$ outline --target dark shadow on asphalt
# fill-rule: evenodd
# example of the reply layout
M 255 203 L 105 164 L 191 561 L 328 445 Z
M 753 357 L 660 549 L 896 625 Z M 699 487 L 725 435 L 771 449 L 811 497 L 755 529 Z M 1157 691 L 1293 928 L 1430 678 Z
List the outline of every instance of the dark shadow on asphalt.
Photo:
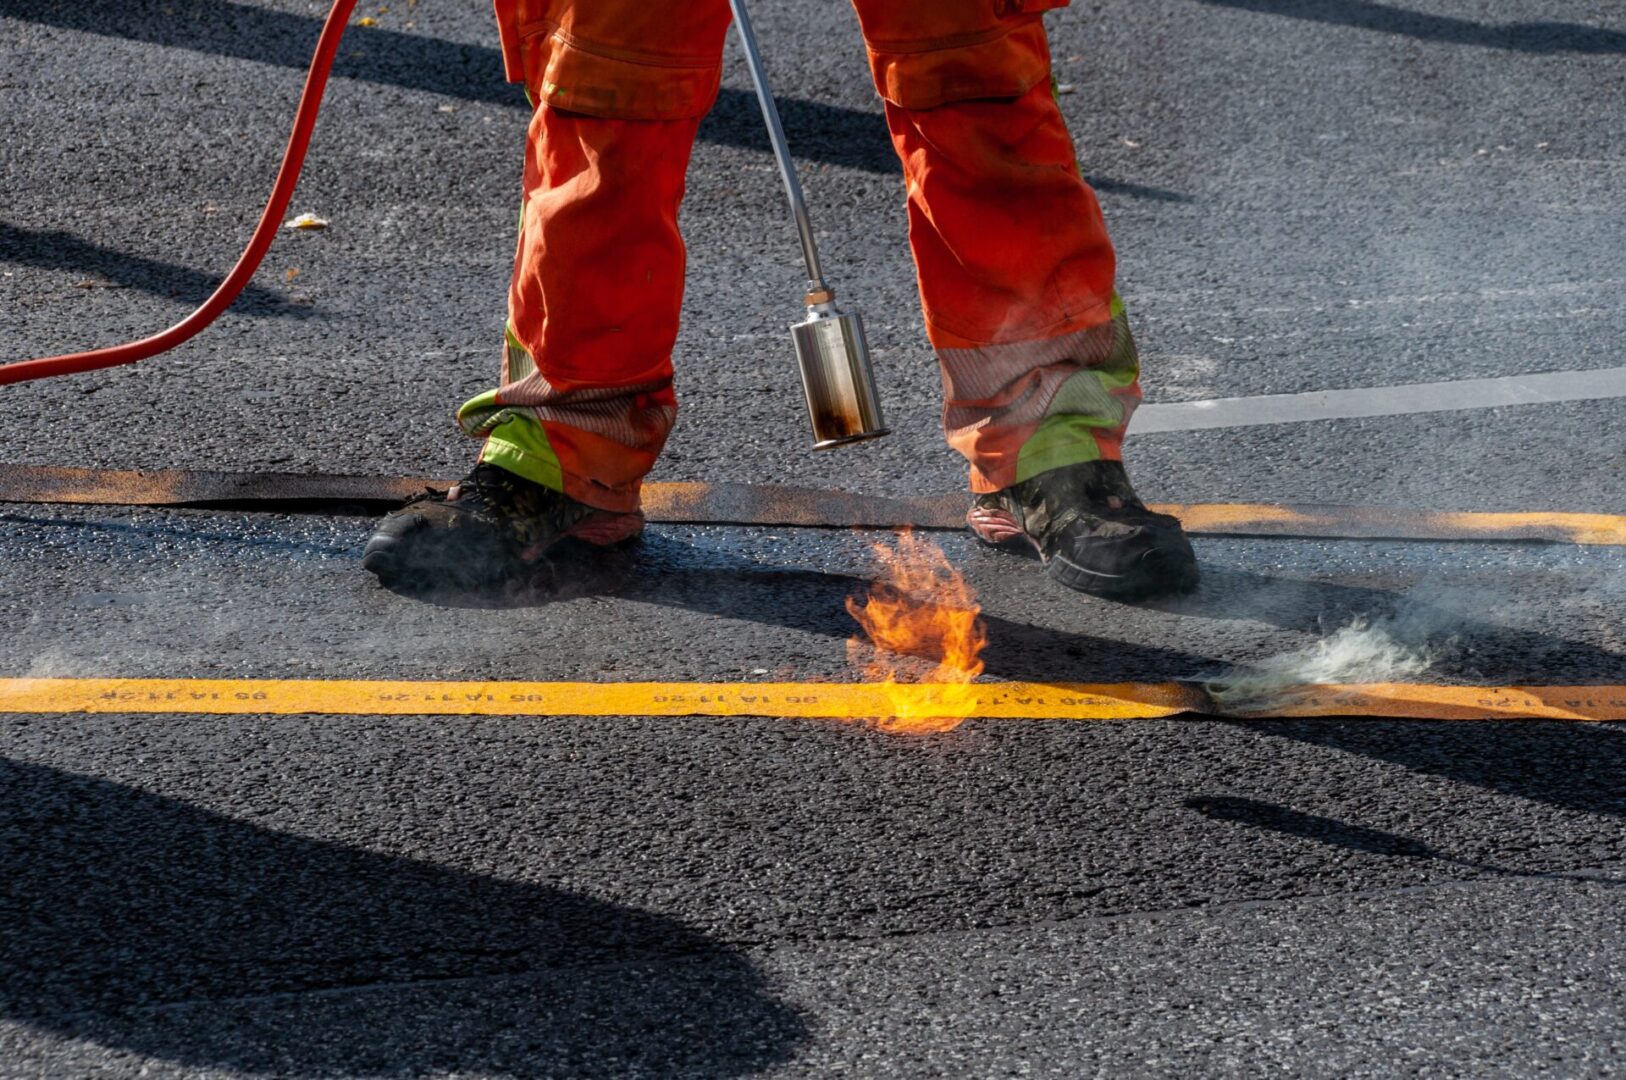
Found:
M 1612 54 L 1626 53 L 1626 32 L 1565 22 L 1541 21 L 1495 24 L 1420 12 L 1369 0 L 1199 0 L 1205 4 L 1404 36 L 1420 40 L 1541 54 L 1566 53 Z
M 614 552 L 572 550 L 539 567 L 530 579 L 482 592 L 400 592 L 406 597 L 440 606 L 502 609 L 542 606 L 588 596 L 607 596 L 681 609 L 716 617 L 780 627 L 845 640 L 859 631 L 845 607 L 846 598 L 867 595 L 871 581 L 855 575 L 778 567 L 687 544 L 651 532 L 639 542 Z M 1017 622 L 984 614 L 989 641 L 982 655 L 989 677 L 1025 681 L 1097 681 L 1143 678 L 1153 671 L 1160 678 L 1187 677 L 1210 662 L 1194 654 Z
M 1258 733 L 1392 763 L 1413 772 L 1584 813 L 1626 818 L 1626 733 L 1617 725 L 1531 721 L 1469 723 L 1356 719 L 1345 721 L 1235 721 Z
M 6 16 L 87 32 L 303 70 L 308 66 L 323 19 L 216 0 L 150 0 L 89 7 L 50 0 L 20 0 L 5 6 Z M 519 110 L 528 108 L 520 88 L 506 84 L 501 51 L 494 47 L 460 43 L 378 27 L 350 27 L 333 68 L 333 75 Z M 875 172 L 900 171 L 880 114 L 781 97 L 779 105 L 799 157 Z M 768 151 L 769 146 L 753 94 L 725 88 L 700 134 L 707 141 Z
M 1438 853 L 1421 842 L 1379 830 L 1371 829 L 1249 798 L 1228 796 L 1194 796 L 1183 801 L 1185 806 L 1212 820 L 1232 822 L 1368 854 L 1420 858 L 1438 858 Z
M 478 593 L 401 591 L 410 598 L 446 607 L 510 608 L 540 606 L 590 595 L 610 596 L 845 639 L 858 629 L 844 608 L 847 596 L 865 596 L 871 581 L 856 575 L 784 568 L 684 543 L 651 531 L 639 542 L 614 552 L 586 548 L 565 549 L 526 580 Z M 1264 621 L 1284 628 L 1322 635 L 1356 618 L 1379 618 L 1404 605 L 1415 633 L 1438 633 L 1436 665 L 1430 677 L 1498 685 L 1572 683 L 1576 685 L 1626 683 L 1626 657 L 1584 642 L 1530 630 L 1502 626 L 1381 590 L 1323 582 L 1288 579 L 1207 567 L 1198 594 L 1143 605 L 1207 619 Z M 1001 679 L 1047 682 L 1210 680 L 1225 676 L 1211 658 L 1177 650 L 1012 621 L 985 613 L 989 641 L 984 653 L 987 675 Z M 1479 666 L 1488 656 L 1496 666 L 1488 672 Z M 1034 573 L 1036 586 L 1054 588 Z
M 1194 196 L 1174 190 L 1090 175 L 1086 180 L 1097 192 L 1150 201 L 1181 204 L 1190 204 L 1196 201 Z
M 323 19 L 216 0 L 144 0 L 92 6 L 68 4 L 55 0 L 13 0 L 0 15 L 85 32 L 306 70 Z M 332 71 L 335 76 L 448 96 L 493 106 L 528 109 L 521 90 L 505 82 L 501 50 L 375 27 L 351 27 Z M 881 111 L 865 111 L 781 96 L 776 99 L 797 158 L 879 174 L 902 174 Z M 698 134 L 707 143 L 771 152 L 754 94 L 724 87 Z M 1191 202 L 1190 195 L 1149 185 L 1092 177 L 1090 182 L 1103 193 L 1164 202 Z M 856 38 L 849 47 L 863 48 Z
M 507 880 L 275 831 L 118 783 L 0 758 L 0 1016 L 64 1036 L 184 1064 L 275 1075 L 734 1076 L 785 1062 L 806 1037 L 804 1025 L 741 953 L 672 919 L 531 883 Z
M 224 276 L 216 277 L 181 265 L 124 253 L 58 230 L 33 230 L 0 222 L 0 261 L 50 270 L 68 270 L 103 279 L 108 283 L 190 303 L 199 303 L 214 291 Z M 258 316 L 305 318 L 320 314 L 313 306 L 293 303 L 276 292 L 251 284 L 244 289 L 231 309 L 237 313 Z
M 1454 856 L 1414 839 L 1251 798 L 1231 796 L 1195 796 L 1185 800 L 1183 805 L 1211 820 L 1222 821 L 1364 854 L 1433 860 L 1457 865 L 1476 871 L 1514 877 L 1585 881 L 1616 886 L 1626 883 L 1621 880 L 1598 876 L 1516 870 Z

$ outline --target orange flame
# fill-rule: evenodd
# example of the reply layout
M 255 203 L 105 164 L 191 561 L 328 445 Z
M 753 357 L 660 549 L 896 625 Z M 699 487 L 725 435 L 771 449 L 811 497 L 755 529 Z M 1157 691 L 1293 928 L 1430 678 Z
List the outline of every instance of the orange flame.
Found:
M 848 597 L 847 609 L 864 631 L 847 642 L 848 662 L 862 669 L 866 679 L 886 686 L 892 714 L 877 720 L 884 730 L 901 733 L 949 732 L 973 713 L 976 700 L 971 684 L 985 669 L 980 656 L 987 639 L 974 589 L 950 563 L 940 547 L 906 529 L 898 533 L 895 547 L 881 541 L 872 546 L 882 571 L 863 602 Z M 919 695 L 892 692 L 902 681 L 941 685 L 941 689 L 923 702 Z M 905 673 L 917 675 L 912 679 L 899 679 Z

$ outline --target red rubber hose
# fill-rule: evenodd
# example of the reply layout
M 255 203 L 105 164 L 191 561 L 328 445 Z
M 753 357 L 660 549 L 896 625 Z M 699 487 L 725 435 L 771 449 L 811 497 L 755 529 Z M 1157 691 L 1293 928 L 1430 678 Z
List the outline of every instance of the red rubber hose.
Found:
M 299 176 L 337 49 L 356 0 L 334 0 L 318 41 L 297 110 L 294 125 L 284 157 L 264 211 L 248 245 L 231 272 L 204 303 L 183 320 L 161 333 L 133 342 L 95 350 L 0 365 L 0 385 L 83 372 L 136 362 L 174 348 L 205 328 L 230 306 L 252 277 L 279 231 Z

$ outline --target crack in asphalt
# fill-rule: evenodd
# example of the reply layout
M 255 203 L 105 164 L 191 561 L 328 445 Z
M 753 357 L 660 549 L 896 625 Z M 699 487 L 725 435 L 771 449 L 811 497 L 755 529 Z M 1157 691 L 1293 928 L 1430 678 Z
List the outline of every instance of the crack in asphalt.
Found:
M 1482 875 L 1385 888 L 1319 891 L 1268 897 L 1253 897 L 1215 902 L 1200 901 L 1178 907 L 1141 909 L 1024 921 L 989 922 L 970 927 L 903 929 L 865 934 L 793 935 L 756 940 L 740 939 L 719 939 L 722 944 L 741 949 L 773 949 L 788 945 L 838 943 L 856 944 L 904 939 L 969 935 L 995 931 L 1041 930 L 1142 920 L 1149 921 L 1198 913 L 1244 911 L 1310 901 L 1399 896 L 1506 882 L 1511 878 L 1571 885 L 1596 885 L 1612 889 L 1626 886 L 1626 877 L 1595 877 L 1590 874 L 1611 874 L 1626 868 L 1606 863 L 1563 871 L 1488 871 Z M 1103 890 L 1084 890 L 1083 896 Z

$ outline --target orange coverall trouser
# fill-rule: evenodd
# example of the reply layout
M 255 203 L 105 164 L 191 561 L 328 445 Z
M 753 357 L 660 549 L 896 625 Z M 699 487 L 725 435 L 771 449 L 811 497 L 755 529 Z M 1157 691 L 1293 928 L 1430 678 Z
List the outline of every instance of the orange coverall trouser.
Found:
M 641 0 L 495 0 L 508 76 L 524 83 L 535 108 L 529 131 L 520 233 L 511 287 L 502 386 L 467 403 L 458 414 L 465 432 L 487 438 L 482 458 L 606 511 L 637 510 L 641 480 L 652 468 L 675 418 L 671 355 L 678 329 L 686 254 L 676 221 L 697 126 L 717 96 L 729 12 L 726 0 L 651 5 Z M 890 133 L 906 176 L 910 238 L 929 337 L 941 365 L 946 438 L 970 462 L 973 491 L 994 491 L 1060 465 L 1119 456 L 1124 429 L 1139 398 L 1135 347 L 1114 288 L 1114 256 L 1096 197 L 1084 181 L 1050 83 L 1050 58 L 1040 13 L 1069 0 L 854 0 Z

